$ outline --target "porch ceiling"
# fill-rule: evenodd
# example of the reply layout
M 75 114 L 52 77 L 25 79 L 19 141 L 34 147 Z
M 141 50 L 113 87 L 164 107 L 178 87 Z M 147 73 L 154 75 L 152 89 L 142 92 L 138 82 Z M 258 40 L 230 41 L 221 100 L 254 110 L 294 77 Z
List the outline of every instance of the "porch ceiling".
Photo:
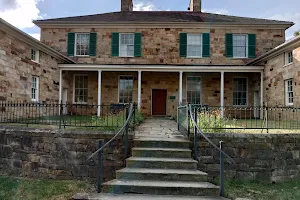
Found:
M 191 65 L 192 66 L 182 65 L 104 65 L 84 64 L 60 64 L 59 67 L 61 70 L 72 71 L 99 71 L 97 70 L 106 71 L 141 71 L 164 72 L 261 72 L 264 70 L 264 66 L 219 66 L 221 65 L 215 66 L 217 65 L 209 66 L 205 65 L 201 66 L 197 66 Z

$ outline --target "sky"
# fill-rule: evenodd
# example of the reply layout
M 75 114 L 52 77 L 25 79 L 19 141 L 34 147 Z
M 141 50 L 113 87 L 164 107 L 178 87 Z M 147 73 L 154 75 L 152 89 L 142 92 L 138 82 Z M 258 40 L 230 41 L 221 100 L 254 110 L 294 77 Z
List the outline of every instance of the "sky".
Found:
M 95 14 L 102 13 L 120 11 L 120 0 L 87 0 L 83 1 L 75 0 L 0 0 L 0 17 L 7 21 L 13 25 L 34 37 L 39 39 L 40 35 L 40 29 L 32 23 L 32 20 L 72 16 Z M 291 21 L 295 23 L 293 27 L 287 30 L 286 37 L 288 40 L 292 37 L 294 32 L 300 30 L 300 0 L 227 0 L 202 0 L 202 8 L 204 12 L 209 12 L 213 13 L 230 15 L 247 17 L 251 17 Z M 182 11 L 186 11 L 189 5 L 189 0 L 133 0 L 134 6 L 134 10 L 161 10 Z

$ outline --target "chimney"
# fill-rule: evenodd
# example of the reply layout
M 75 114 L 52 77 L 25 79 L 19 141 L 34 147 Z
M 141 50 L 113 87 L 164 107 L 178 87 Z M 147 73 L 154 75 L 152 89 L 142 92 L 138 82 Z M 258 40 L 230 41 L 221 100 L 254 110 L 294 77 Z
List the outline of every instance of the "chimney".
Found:
M 195 12 L 201 12 L 202 6 L 201 7 L 202 1 L 203 0 L 190 0 L 190 5 L 188 10 Z
M 133 11 L 133 4 L 132 0 L 121 0 L 121 11 Z

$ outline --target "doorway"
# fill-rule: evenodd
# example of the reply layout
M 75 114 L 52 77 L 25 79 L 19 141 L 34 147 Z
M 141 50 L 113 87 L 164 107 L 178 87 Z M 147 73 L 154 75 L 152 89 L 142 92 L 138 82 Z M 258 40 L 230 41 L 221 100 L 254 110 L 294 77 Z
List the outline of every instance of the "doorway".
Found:
M 152 115 L 160 116 L 164 116 L 166 115 L 167 95 L 167 90 L 165 89 L 152 89 Z

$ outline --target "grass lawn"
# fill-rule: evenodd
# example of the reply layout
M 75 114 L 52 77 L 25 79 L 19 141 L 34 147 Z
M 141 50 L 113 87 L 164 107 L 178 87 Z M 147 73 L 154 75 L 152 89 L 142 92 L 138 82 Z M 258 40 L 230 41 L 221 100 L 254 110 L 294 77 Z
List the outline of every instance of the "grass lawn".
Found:
M 299 181 L 295 181 L 283 183 L 273 184 L 275 185 L 269 184 L 257 183 L 253 182 L 231 181 L 226 182 L 225 189 L 226 197 L 227 195 L 230 199 L 243 198 L 248 198 L 254 200 L 299 200 L 300 198 L 300 179 Z
M 0 177 L 0 200 L 13 200 L 17 199 L 28 200 L 61 200 L 70 199 L 75 194 L 79 192 L 95 192 L 95 185 L 91 185 L 90 183 L 82 181 L 66 181 L 58 180 L 60 181 L 52 180 L 46 180 L 30 179 L 1 176 Z

